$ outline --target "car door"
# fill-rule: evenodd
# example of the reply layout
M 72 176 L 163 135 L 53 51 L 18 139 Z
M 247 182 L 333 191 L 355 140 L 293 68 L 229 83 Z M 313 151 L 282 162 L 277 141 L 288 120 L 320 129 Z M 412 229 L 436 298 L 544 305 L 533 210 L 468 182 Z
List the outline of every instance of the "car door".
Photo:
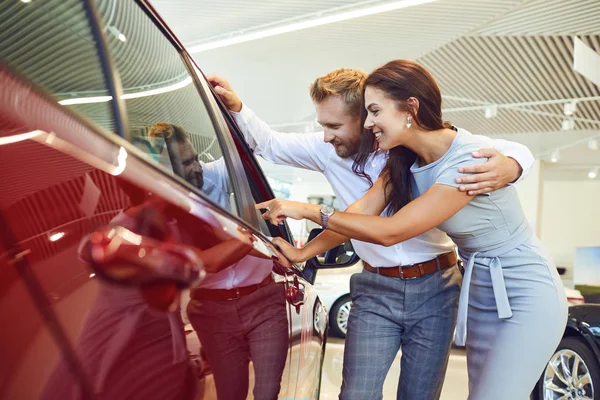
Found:
M 289 315 L 290 325 L 290 343 L 289 368 L 288 372 L 290 385 L 282 393 L 280 398 L 309 398 L 318 399 L 319 394 L 322 364 L 325 350 L 327 324 L 328 320 L 327 311 L 318 296 L 317 292 L 311 284 L 311 280 L 304 276 L 303 264 L 297 264 L 288 269 L 282 279 L 285 279 L 290 307 Z M 233 136 L 251 187 L 254 201 L 258 203 L 271 199 L 275 197 L 269 185 L 265 174 L 245 141 L 234 120 L 216 95 L 214 95 L 229 126 Z M 266 236 L 280 236 L 293 244 L 294 240 L 286 223 L 275 226 L 263 220 L 258 211 L 259 223 L 259 230 Z
M 127 142 L 116 135 L 130 136 L 127 106 L 122 100 L 129 93 L 135 99 L 154 96 L 160 88 L 140 88 L 125 94 L 108 52 L 97 11 L 90 3 L 36 4 L 36 8 L 4 3 L 0 9 L 2 32 L 12 32 L 15 39 L 0 46 L 0 79 L 3 88 L 0 98 L 0 158 L 3 171 L 0 205 L 1 231 L 0 252 L 0 312 L 9 329 L 2 329 L 2 366 L 0 372 L 0 399 L 62 398 L 189 398 L 198 396 L 198 376 L 189 361 L 177 300 L 181 289 L 202 279 L 206 272 L 201 268 L 216 259 L 202 259 L 202 254 L 233 240 L 245 245 L 248 234 L 254 238 L 250 249 L 256 257 L 272 260 L 274 253 L 242 218 L 247 215 L 246 192 L 240 187 L 225 138 L 220 137 L 212 119 L 204 125 L 212 128 L 223 156 L 228 192 L 218 192 L 216 197 L 228 203 L 225 208 L 167 166 L 154 144 L 143 140 Z M 227 263 L 248 253 L 225 253 Z M 20 40 L 30 28 L 37 40 Z M 247 218 L 256 223 L 256 213 Z

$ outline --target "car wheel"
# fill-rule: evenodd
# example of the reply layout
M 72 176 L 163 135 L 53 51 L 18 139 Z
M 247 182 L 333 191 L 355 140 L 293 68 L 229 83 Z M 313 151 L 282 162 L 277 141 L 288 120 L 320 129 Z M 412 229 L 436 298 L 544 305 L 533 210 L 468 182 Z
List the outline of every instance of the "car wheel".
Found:
M 352 305 L 352 301 L 350 295 L 344 295 L 336 301 L 332 308 L 330 312 L 330 320 L 331 334 L 338 337 L 345 338 L 347 330 L 349 316 Z
M 563 339 L 544 370 L 538 386 L 538 400 L 550 400 L 561 399 L 572 400 L 587 399 L 592 400 L 597 398 L 600 394 L 600 367 L 594 354 L 582 339 L 575 337 L 567 337 Z

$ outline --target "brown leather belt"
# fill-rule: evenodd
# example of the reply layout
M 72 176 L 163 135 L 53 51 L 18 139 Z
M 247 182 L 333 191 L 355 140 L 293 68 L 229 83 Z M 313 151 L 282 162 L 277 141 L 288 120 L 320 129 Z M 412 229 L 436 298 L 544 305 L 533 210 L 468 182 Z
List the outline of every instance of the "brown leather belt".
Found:
M 384 267 L 376 268 L 364 261 L 363 262 L 364 267 L 367 271 L 388 277 L 392 277 L 406 279 L 412 279 L 421 277 L 456 265 L 458 261 L 458 257 L 453 251 L 439 256 L 434 259 L 418 264 L 404 266 Z
M 248 286 L 229 289 L 201 289 L 203 288 L 193 289 L 190 294 L 190 297 L 195 300 L 207 300 L 212 301 L 235 300 L 252 293 L 263 287 L 268 285 L 274 282 L 272 275 L 269 274 L 261 283 Z

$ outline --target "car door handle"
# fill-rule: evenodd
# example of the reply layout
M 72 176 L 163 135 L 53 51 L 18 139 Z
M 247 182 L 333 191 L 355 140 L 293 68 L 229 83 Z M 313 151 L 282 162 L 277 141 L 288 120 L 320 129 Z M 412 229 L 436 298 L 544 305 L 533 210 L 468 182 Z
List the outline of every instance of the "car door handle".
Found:
M 114 282 L 134 286 L 140 286 L 151 282 L 164 281 L 173 283 L 180 288 L 184 288 L 197 284 L 205 275 L 203 264 L 197 252 L 191 247 L 176 243 L 165 242 L 135 233 L 123 226 L 107 226 L 94 231 L 89 238 L 89 261 L 99 278 Z
M 286 292 L 286 298 L 289 303 L 296 308 L 297 313 L 300 314 L 300 308 L 305 302 L 305 289 L 304 284 L 298 282 L 298 278 L 295 276 L 292 283 L 287 286 Z

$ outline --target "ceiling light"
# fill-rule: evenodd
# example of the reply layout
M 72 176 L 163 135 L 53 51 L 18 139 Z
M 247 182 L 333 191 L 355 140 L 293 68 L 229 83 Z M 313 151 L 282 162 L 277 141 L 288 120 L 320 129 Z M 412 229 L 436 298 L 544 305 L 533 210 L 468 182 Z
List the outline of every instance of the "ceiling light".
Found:
M 302 182 L 302 178 L 301 177 L 297 177 L 296 180 L 298 183 Z
M 135 93 L 125 94 L 120 97 L 123 99 L 131 99 L 151 96 L 159 94 L 165 93 L 183 88 L 192 83 L 192 78 L 188 76 L 188 77 L 181 81 L 172 85 L 166 87 L 140 92 Z
M 594 168 L 588 172 L 588 178 L 593 179 L 595 179 L 597 176 L 598 172 L 598 168 Z
M 110 25 L 109 24 L 107 28 L 110 33 L 122 42 L 125 43 L 127 40 L 126 36 L 118 30 L 115 26 Z
M 57 232 L 49 236 L 49 240 L 53 242 L 57 241 L 64 237 L 65 233 L 63 232 Z
M 32 1 L 30 0 L 21 0 L 21 2 L 25 3 L 29 3 Z
M 117 164 L 111 172 L 110 171 L 111 175 L 116 176 L 120 175 L 125 169 L 126 167 L 126 160 L 128 156 L 128 154 L 124 147 L 120 147 L 117 157 Z
M 551 162 L 554 163 L 558 162 L 560 155 L 559 150 L 555 150 L 551 155 Z
M 569 118 L 570 119 L 564 119 L 562 122 L 562 124 L 561 129 L 564 131 L 573 130 L 575 125 L 573 119 Z
M 490 105 L 485 108 L 485 118 L 490 119 L 496 116 L 497 114 L 497 109 L 498 111 L 497 105 Z
M 90 273 L 89 277 L 91 278 L 95 277 L 96 274 L 94 273 Z
M 589 140 L 588 145 L 589 149 L 594 150 L 598 150 L 598 140 L 595 138 L 593 138 Z
M 67 99 L 59 101 L 58 103 L 62 105 L 88 104 L 92 103 L 96 103 L 107 102 L 112 100 L 112 96 L 98 96 L 96 97 L 89 97 L 79 98 Z
M 570 116 L 574 114 L 576 112 L 577 104 L 574 100 L 570 102 L 565 104 L 564 105 L 564 113 L 566 116 Z
M 222 38 L 215 38 L 211 41 L 191 46 L 187 49 L 191 53 L 196 53 L 204 51 L 273 36 L 328 24 L 376 14 L 380 13 L 437 1 L 438 0 L 404 0 L 400 1 L 394 1 L 382 4 L 347 11 L 343 11 L 346 7 L 342 7 L 305 15 L 301 16 L 302 20 L 294 22 L 290 20 L 290 23 L 274 27 L 260 29 L 260 27 L 253 31 L 246 33 L 242 32 L 238 35 Z
M 0 137 L 0 145 L 3 145 L 10 144 L 30 139 L 43 133 L 45 132 L 38 130 L 30 132 L 21 134 L 13 135 L 2 137 Z
M 165 87 L 140 92 L 125 94 L 120 97 L 123 99 L 131 99 L 151 96 L 169 92 L 183 88 L 192 83 L 192 78 L 188 76 L 188 77 L 181 81 Z M 112 96 L 97 96 L 95 97 L 88 97 L 76 98 L 60 100 L 58 103 L 62 105 L 66 105 L 85 104 L 107 102 L 112 100 Z

